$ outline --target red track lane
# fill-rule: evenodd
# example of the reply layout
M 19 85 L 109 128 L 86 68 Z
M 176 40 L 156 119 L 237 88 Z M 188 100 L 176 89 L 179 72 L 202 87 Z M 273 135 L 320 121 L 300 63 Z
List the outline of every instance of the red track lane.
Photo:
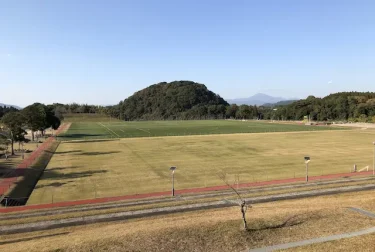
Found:
M 25 169 L 31 166 L 38 157 L 42 154 L 45 149 L 49 147 L 54 140 L 54 138 L 53 137 L 49 137 L 46 141 L 41 144 L 37 149 L 33 151 L 31 155 L 25 159 L 19 164 L 11 175 L 13 176 L 9 178 L 6 178 L 0 181 L 0 195 L 6 194 L 9 189 L 16 183 L 19 178 L 20 177 L 24 175 Z M 56 134 L 58 134 L 65 129 L 70 125 L 64 124 L 59 127 L 59 128 L 56 132 Z
M 73 206 L 113 202 L 126 200 L 137 199 L 141 199 L 153 197 L 168 196 L 172 193 L 169 190 L 164 192 L 160 192 L 140 194 L 119 196 L 113 197 L 80 200 L 74 201 L 59 202 L 55 203 L 44 204 L 24 206 L 3 208 L 0 208 L 0 213 L 6 213 L 23 211 L 30 210 L 34 210 Z M 297 182 L 301 182 L 305 181 L 305 177 L 299 178 L 284 179 L 268 181 L 248 183 L 239 184 L 238 187 L 241 188 L 263 186 L 269 185 L 288 184 Z M 331 179 L 347 177 L 351 177 L 361 175 L 372 175 L 372 171 L 364 171 L 366 172 L 348 173 L 333 174 L 318 176 L 313 176 L 309 177 L 309 181 L 313 181 L 325 179 Z M 221 185 L 223 186 L 218 186 L 202 188 L 195 188 L 176 190 L 175 194 L 199 193 L 203 192 L 224 190 L 230 188 L 226 185 Z

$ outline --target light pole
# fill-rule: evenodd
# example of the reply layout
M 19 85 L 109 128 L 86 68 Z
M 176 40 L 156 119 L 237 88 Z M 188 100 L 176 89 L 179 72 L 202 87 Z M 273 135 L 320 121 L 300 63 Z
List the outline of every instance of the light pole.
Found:
M 373 176 L 375 176 L 375 142 L 373 142 L 374 147 L 373 162 Z
M 310 161 L 310 157 L 309 156 L 305 156 L 304 158 L 306 166 L 306 182 L 308 182 L 308 164 Z
M 173 167 L 170 167 L 171 172 L 172 170 L 172 196 L 175 196 L 174 181 L 174 174 L 177 167 L 172 166 Z

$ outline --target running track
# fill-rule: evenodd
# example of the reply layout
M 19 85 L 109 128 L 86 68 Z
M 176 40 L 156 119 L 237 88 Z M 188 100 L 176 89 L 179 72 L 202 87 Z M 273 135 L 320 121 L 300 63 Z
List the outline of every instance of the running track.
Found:
M 46 141 L 41 144 L 32 154 L 21 162 L 11 174 L 10 174 L 6 176 L 11 176 L 0 181 L 0 195 L 4 195 L 18 180 L 19 178 L 23 176 L 26 170 L 26 168 L 30 167 L 34 162 L 43 152 L 46 149 L 51 145 L 54 140 L 54 138 L 53 137 L 49 137 Z M 70 125 L 68 124 L 62 124 L 56 132 L 56 134 L 58 134 L 67 129 Z
M 128 195 L 102 198 L 71 201 L 44 204 L 24 206 L 3 208 L 0 208 L 0 213 L 19 212 L 17 211 L 35 210 L 52 208 L 61 207 L 76 206 L 80 205 L 93 204 L 113 202 L 127 200 L 131 200 L 148 198 L 153 197 L 168 196 L 172 195 L 170 191 L 165 191 L 163 192 L 158 192 L 142 194 Z M 239 184 L 238 187 L 241 188 L 274 185 L 286 184 L 306 181 L 304 177 L 296 178 L 276 180 L 260 182 L 248 183 Z M 309 177 L 309 181 L 313 181 L 325 179 L 333 179 L 347 177 L 351 177 L 361 175 L 372 175 L 372 171 L 366 171 L 364 172 L 351 173 L 329 174 L 331 175 L 313 176 Z M 175 191 L 176 194 L 199 193 L 212 191 L 216 191 L 228 189 L 230 188 L 226 185 L 221 185 L 223 186 L 218 186 L 202 188 L 194 188 L 178 190 Z

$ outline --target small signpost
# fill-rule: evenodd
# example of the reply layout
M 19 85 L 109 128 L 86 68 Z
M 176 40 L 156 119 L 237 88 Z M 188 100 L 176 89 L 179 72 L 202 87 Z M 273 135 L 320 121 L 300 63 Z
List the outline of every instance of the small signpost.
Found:
M 310 157 L 309 156 L 305 156 L 304 158 L 306 166 L 306 182 L 308 182 L 308 164 L 310 161 Z
M 173 166 L 171 167 L 170 168 L 171 172 L 172 170 L 172 196 L 175 196 L 174 181 L 174 174 L 177 167 Z

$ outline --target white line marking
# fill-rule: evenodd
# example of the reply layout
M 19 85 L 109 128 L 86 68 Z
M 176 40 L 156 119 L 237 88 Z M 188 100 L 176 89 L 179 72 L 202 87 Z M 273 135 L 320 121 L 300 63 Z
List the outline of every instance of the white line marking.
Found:
M 137 128 L 135 129 L 142 131 L 143 131 L 149 134 L 152 134 L 148 131 L 143 129 Z
M 99 122 L 97 123 L 102 126 L 107 129 L 107 130 L 111 132 L 116 136 L 120 138 L 120 135 L 119 135 L 115 132 L 103 124 Z

